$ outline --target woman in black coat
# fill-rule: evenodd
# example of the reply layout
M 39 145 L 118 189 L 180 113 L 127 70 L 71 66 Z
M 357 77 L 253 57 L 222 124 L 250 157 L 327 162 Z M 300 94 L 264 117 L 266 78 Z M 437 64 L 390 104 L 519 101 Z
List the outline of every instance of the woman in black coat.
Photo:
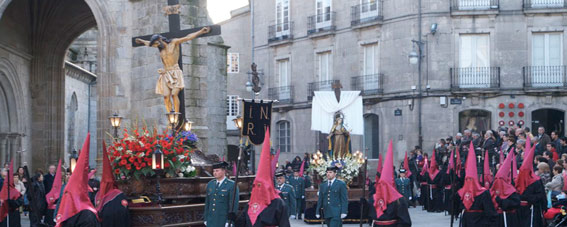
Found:
M 31 191 L 28 195 L 30 196 L 30 217 L 31 227 L 44 226 L 42 222 L 44 214 L 45 215 L 47 207 L 46 198 L 46 193 L 45 188 L 43 182 L 43 175 L 40 171 L 33 176 L 32 181 L 32 186 Z

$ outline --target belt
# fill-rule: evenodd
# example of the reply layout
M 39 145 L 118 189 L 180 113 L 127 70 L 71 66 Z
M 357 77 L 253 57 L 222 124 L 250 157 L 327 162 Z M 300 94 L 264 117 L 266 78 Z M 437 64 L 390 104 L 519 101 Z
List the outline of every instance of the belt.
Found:
M 465 210 L 466 213 L 481 213 L 485 211 L 482 210 Z
M 514 213 L 517 211 L 515 209 L 509 210 L 503 211 L 505 210 L 498 209 L 497 212 L 498 214 L 502 214 L 503 212 L 510 213 Z
M 521 201 L 520 205 L 523 206 L 529 206 L 530 204 L 526 201 Z
M 420 185 L 424 186 L 429 185 L 427 183 L 423 182 L 421 182 Z
M 390 225 L 395 224 L 399 221 L 396 219 L 392 220 L 390 220 L 382 221 L 375 220 L 374 219 L 373 224 L 378 225 Z
M 430 185 L 430 186 L 432 189 L 437 188 L 438 188 L 437 185 Z
M 447 186 L 445 186 L 445 189 L 451 189 L 451 185 Z

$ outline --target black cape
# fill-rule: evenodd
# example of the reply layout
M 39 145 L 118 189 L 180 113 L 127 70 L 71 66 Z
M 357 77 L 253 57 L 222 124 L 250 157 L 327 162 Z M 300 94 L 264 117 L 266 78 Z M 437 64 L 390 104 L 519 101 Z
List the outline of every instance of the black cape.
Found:
M 5 219 L 0 222 L 0 227 L 6 227 L 7 225 L 7 220 L 9 217 L 9 226 L 12 227 L 21 227 L 21 223 L 20 216 L 19 207 L 23 205 L 24 201 L 22 196 L 21 196 L 16 200 L 7 200 L 10 208 L 9 210 L 9 214 Z
M 432 181 L 429 177 L 427 178 L 429 186 L 426 190 L 430 193 L 432 193 L 428 198 L 429 205 L 427 211 L 430 212 L 441 212 L 444 210 L 443 197 L 443 189 L 444 189 L 442 180 L 444 175 L 442 171 L 439 171 L 439 172 Z
M 540 227 L 544 226 L 543 212 L 547 207 L 547 200 L 544 188 L 542 182 L 539 180 L 533 183 L 526 188 L 523 194 L 520 195 L 521 201 L 527 201 L 529 205 L 521 206 L 518 210 L 518 215 L 520 222 L 520 227 L 527 226 L 532 226 L 529 224 L 533 221 L 533 227 Z M 532 212 L 531 208 L 533 204 L 533 220 L 532 219 Z
M 46 197 L 46 193 L 44 185 L 42 182 L 37 181 L 32 183 L 32 187 L 31 194 L 29 194 L 30 206 L 31 209 L 30 214 L 30 222 L 32 226 L 38 225 L 42 223 L 42 219 L 46 212 L 47 208 Z
M 248 206 L 247 204 L 240 214 L 235 222 L 235 226 L 242 227 L 258 227 L 269 226 L 290 227 L 289 219 L 288 218 L 286 205 L 282 199 L 277 198 L 272 200 L 269 206 L 264 209 L 259 215 L 254 225 L 252 225 L 250 218 L 248 215 Z
M 420 195 L 419 202 L 422 206 L 423 204 L 423 209 L 425 210 L 429 209 L 429 187 L 427 183 L 428 175 L 428 173 L 423 174 L 425 175 L 418 175 L 418 179 L 420 186 L 420 190 L 421 194 Z
M 101 225 L 98 221 L 95 214 L 88 210 L 83 210 L 65 221 L 60 225 L 63 227 L 101 227 Z
M 461 227 L 469 227 L 490 226 L 496 215 L 496 211 L 490 195 L 489 190 L 487 190 L 475 197 L 474 196 L 474 201 L 469 210 L 471 211 L 464 211 L 463 215 L 461 219 Z M 465 204 L 461 203 L 461 209 L 465 209 L 464 205 Z M 481 211 L 479 212 L 472 212 L 474 211 Z
M 370 198 L 368 202 L 369 210 L 369 216 L 372 220 L 385 221 L 389 221 L 394 220 L 398 221 L 394 224 L 388 225 L 379 225 L 373 224 L 373 226 L 378 226 L 401 227 L 411 227 L 411 219 L 408 210 L 408 202 L 406 198 L 402 197 L 395 201 L 387 205 L 387 207 L 383 214 L 379 217 L 376 217 L 376 211 L 374 206 L 374 202 L 373 195 L 370 195 Z
M 102 220 L 101 225 L 105 227 L 124 227 L 131 226 L 129 213 L 128 208 L 123 205 L 122 202 L 127 200 L 126 196 L 122 192 L 113 199 L 104 205 L 102 209 L 99 214 L 99 216 Z
M 509 196 L 505 199 L 496 199 L 497 203 L 498 203 L 501 210 L 498 211 L 498 215 L 496 216 L 496 220 L 493 222 L 495 227 L 502 227 L 507 226 L 509 227 L 516 226 L 520 226 L 518 214 L 518 208 L 520 208 L 520 195 L 515 192 Z M 506 222 L 506 226 L 504 221 L 504 213 L 505 211 Z

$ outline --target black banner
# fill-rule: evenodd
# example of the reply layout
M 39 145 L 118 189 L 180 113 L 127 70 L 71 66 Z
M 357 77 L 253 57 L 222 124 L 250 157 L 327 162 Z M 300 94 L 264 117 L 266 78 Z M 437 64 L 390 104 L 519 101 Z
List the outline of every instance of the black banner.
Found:
M 272 102 L 265 103 L 263 102 L 257 103 L 251 100 L 249 101 L 244 100 L 243 117 L 243 125 L 241 131 L 243 136 L 248 136 L 251 142 L 256 145 L 259 145 L 263 143 L 266 130 L 271 124 Z

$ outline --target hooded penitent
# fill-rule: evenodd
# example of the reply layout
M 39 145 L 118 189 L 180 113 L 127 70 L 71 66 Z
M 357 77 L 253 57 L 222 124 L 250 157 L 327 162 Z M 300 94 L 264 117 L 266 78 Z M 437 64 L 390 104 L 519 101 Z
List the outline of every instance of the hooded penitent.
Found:
M 477 169 L 475 157 L 475 153 L 473 145 L 471 140 L 468 152 L 465 168 L 465 181 L 464 185 L 458 192 L 466 209 L 469 210 L 474 202 L 474 198 L 484 192 L 486 189 L 479 184 Z
M 495 176 L 494 182 L 490 190 L 493 202 L 496 208 L 498 208 L 498 204 L 496 202 L 496 196 L 498 196 L 502 199 L 506 199 L 516 191 L 515 187 L 511 183 L 511 166 L 515 157 L 514 153 L 510 152 Z
M 379 155 L 378 162 L 376 171 L 380 174 L 382 170 L 382 157 L 380 153 Z M 375 182 L 378 182 L 380 178 L 377 175 L 375 178 Z
M 434 149 L 431 160 L 431 164 L 430 164 L 428 169 L 429 177 L 432 180 L 434 180 L 436 176 L 439 172 L 438 166 L 436 160 L 435 150 Z
M 87 193 L 88 187 L 88 176 L 89 168 L 88 164 L 89 160 L 89 155 L 90 133 L 87 136 L 73 172 L 67 184 L 61 197 L 60 207 L 57 213 L 56 220 L 56 227 L 60 227 L 63 222 L 84 210 L 89 210 L 96 216 L 97 212 L 90 200 Z
M 3 220 L 8 216 L 9 212 L 9 206 L 7 202 L 8 198 L 11 200 L 15 200 L 19 198 L 22 194 L 17 190 L 15 188 L 13 180 L 13 161 L 11 161 L 9 166 L 7 179 L 5 179 L 4 183 L 0 192 L 0 201 L 2 205 L 0 207 L 0 220 Z
M 270 140 L 269 127 L 266 131 L 261 154 L 256 177 L 254 181 L 248 208 L 247 212 L 250 218 L 252 225 L 254 225 L 260 213 L 270 204 L 273 199 L 280 198 L 274 187 L 274 181 L 271 167 L 270 148 Z
M 122 192 L 118 188 L 115 182 L 114 173 L 111 166 L 105 142 L 103 140 L 103 170 L 102 177 L 100 185 L 100 189 L 97 194 L 95 200 L 96 207 L 97 211 L 101 211 L 105 204 L 111 201 Z
M 536 181 L 540 179 L 539 176 L 536 175 L 533 170 L 533 166 L 534 154 L 535 150 L 531 148 L 530 140 L 528 139 L 526 142 L 526 147 L 525 151 L 526 153 L 524 156 L 524 160 L 520 168 L 518 177 L 517 179 L 516 188 L 519 194 L 523 194 L 523 193 L 527 187 Z
M 406 171 L 406 177 L 408 177 L 409 178 L 412 174 L 411 169 L 410 171 L 409 165 L 407 153 L 407 150 L 405 154 L 404 162 L 403 166 Z
M 49 209 L 55 209 L 56 207 L 56 202 L 60 197 L 61 190 L 62 184 L 61 160 L 59 160 L 51 191 L 46 195 L 47 207 Z
M 426 157 L 424 160 L 424 164 L 421 172 L 420 173 L 421 176 L 424 176 L 425 173 L 428 172 L 428 168 L 429 164 L 428 165 L 428 160 Z
M 397 200 L 403 196 L 397 191 L 394 181 L 393 164 L 393 150 L 392 141 L 390 140 L 387 153 L 381 173 L 382 173 L 380 179 L 376 185 L 376 192 L 374 195 L 374 205 L 376 212 L 376 217 L 379 218 L 384 212 L 387 208 L 387 205 Z
M 299 172 L 299 176 L 303 177 L 304 175 L 305 161 L 306 160 L 303 160 L 301 165 L 300 168 Z

